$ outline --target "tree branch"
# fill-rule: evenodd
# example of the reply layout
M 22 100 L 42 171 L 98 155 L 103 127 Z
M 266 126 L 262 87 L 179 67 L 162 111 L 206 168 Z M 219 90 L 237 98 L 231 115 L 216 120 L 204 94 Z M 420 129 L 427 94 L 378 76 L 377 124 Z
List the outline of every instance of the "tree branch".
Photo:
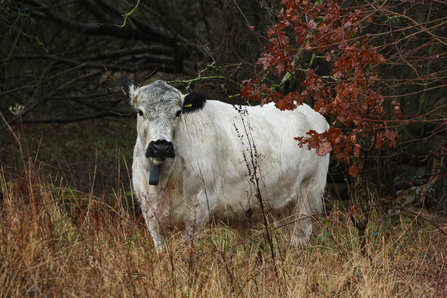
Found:
M 24 0 L 39 11 L 50 20 L 59 25 L 69 30 L 76 31 L 80 31 L 87 35 L 94 36 L 110 36 L 122 39 L 127 39 L 159 42 L 172 46 L 176 46 L 177 40 L 167 32 L 158 28 L 137 22 L 136 26 L 133 21 L 128 20 L 128 24 L 124 27 L 120 27 L 115 24 L 92 24 L 74 21 L 51 12 L 51 10 L 38 0 Z M 95 16 L 101 19 L 105 16 L 99 16 L 96 8 L 94 12 L 88 11 Z M 87 9 L 91 6 L 87 5 Z
M 122 117 L 130 113 L 125 112 L 117 111 L 119 112 L 107 111 L 103 111 L 96 113 L 82 116 L 69 118 L 64 117 L 60 118 L 38 119 L 23 119 L 22 118 L 21 123 L 31 124 L 45 124 L 56 123 L 60 124 L 77 122 L 94 119 L 108 116 L 111 117 Z M 13 124 L 10 121 L 9 124 Z

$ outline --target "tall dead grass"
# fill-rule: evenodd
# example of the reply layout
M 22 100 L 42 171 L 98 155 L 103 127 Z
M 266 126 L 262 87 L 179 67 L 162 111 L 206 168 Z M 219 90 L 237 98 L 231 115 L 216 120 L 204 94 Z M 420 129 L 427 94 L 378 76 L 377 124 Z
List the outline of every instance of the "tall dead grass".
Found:
M 401 214 L 390 215 L 379 210 L 371 214 L 367 233 L 366 256 L 362 255 L 357 232 L 346 211 L 335 208 L 326 218 L 319 221 L 320 231 L 307 247 L 293 248 L 283 243 L 279 234 L 274 234 L 275 260 L 273 265 L 270 251 L 262 230 L 249 232 L 245 235 L 222 225 L 213 225 L 201 234 L 200 239 L 195 247 L 182 243 L 180 235 L 173 235 L 168 251 L 157 254 L 152 245 L 149 234 L 141 218 L 134 216 L 123 208 L 124 190 L 115 194 L 114 203 L 110 205 L 110 199 L 74 191 L 60 179 L 46 176 L 32 163 L 28 163 L 21 179 L 7 182 L 5 173 L 0 171 L 0 181 L 3 198 L 0 204 L 0 297 L 384 297 L 447 297 L 447 239 L 440 229 L 446 230 L 447 226 L 439 221 L 436 226 L 417 216 L 407 217 Z

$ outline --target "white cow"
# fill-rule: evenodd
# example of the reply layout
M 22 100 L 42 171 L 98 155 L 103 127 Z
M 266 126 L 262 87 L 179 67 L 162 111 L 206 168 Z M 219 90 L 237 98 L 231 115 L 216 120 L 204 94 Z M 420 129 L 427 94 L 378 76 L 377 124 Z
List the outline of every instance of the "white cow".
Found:
M 163 81 L 157 81 L 147 86 L 136 87 L 124 77 L 123 82 L 126 99 L 138 111 L 137 130 L 138 134 L 134 150 L 132 173 L 133 188 L 141 206 L 142 212 L 156 248 L 163 249 L 169 231 L 181 230 L 189 237 L 195 237 L 212 218 L 230 223 L 260 220 L 260 197 L 270 218 L 282 227 L 290 244 L 306 243 L 312 231 L 311 213 L 323 211 L 322 197 L 326 183 L 329 156 L 318 156 L 315 151 L 299 147 L 293 137 L 302 136 L 311 129 L 320 133 L 326 131 L 329 127 L 323 116 L 304 104 L 293 111 L 280 111 L 272 104 L 253 107 L 239 107 L 213 100 L 206 100 L 203 94 L 193 93 L 186 95 Z

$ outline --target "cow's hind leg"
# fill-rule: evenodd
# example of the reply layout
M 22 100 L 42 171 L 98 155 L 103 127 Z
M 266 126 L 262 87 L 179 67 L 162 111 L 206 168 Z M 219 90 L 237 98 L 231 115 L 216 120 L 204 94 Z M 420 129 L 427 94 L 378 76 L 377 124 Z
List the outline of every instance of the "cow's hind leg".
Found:
M 311 215 L 301 212 L 295 212 L 295 214 L 292 214 L 288 219 L 289 222 L 282 231 L 285 231 L 286 237 L 290 244 L 296 246 L 304 244 L 308 242 L 313 230 L 312 221 Z
M 311 214 L 298 210 L 297 208 L 289 207 L 288 210 L 283 210 L 276 212 L 276 216 L 274 216 L 276 226 L 280 227 L 280 231 L 281 231 L 286 242 L 292 245 L 297 246 L 307 243 L 309 239 L 312 234 L 312 221 Z
M 301 188 L 300 195 L 295 202 L 294 206 L 289 206 L 288 210 L 283 214 L 283 218 L 280 222 L 285 237 L 291 245 L 301 245 L 308 242 L 313 232 L 313 223 L 312 221 L 314 216 L 323 211 L 323 205 L 322 198 L 324 190 L 324 184 L 322 187 L 322 183 L 315 183 L 310 178 L 307 183 L 302 183 Z

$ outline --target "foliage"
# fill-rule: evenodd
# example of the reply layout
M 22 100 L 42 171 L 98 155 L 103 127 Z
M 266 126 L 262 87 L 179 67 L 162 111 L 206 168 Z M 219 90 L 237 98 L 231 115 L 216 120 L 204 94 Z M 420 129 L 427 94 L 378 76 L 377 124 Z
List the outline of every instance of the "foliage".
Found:
M 414 151 L 418 137 L 424 135 L 435 140 L 445 132 L 446 123 L 442 115 L 446 112 L 446 92 L 431 92 L 431 90 L 447 90 L 445 81 L 447 56 L 446 28 L 445 17 L 439 13 L 447 6 L 441 1 L 401 1 L 397 2 L 377 1 L 340 1 L 336 0 L 318 1 L 303 1 L 282 0 L 284 7 L 278 14 L 278 20 L 268 31 L 266 37 L 268 44 L 265 53 L 257 60 L 262 69 L 254 78 L 245 81 L 241 95 L 248 99 L 259 101 L 263 104 L 273 100 L 279 109 L 293 109 L 304 102 L 312 103 L 314 108 L 330 120 L 331 128 L 327 133 L 319 134 L 311 130 L 307 137 L 297 137 L 299 145 L 317 149 L 317 154 L 326 154 L 333 150 L 338 161 L 350 163 L 349 174 L 355 177 L 363 170 L 367 171 L 371 181 L 373 168 L 379 169 L 377 175 L 384 177 L 374 183 L 391 186 L 394 173 L 382 168 L 384 163 L 377 160 L 373 161 L 368 157 L 389 154 L 402 158 L 393 160 L 405 164 L 413 163 L 418 166 L 434 158 L 442 159 L 446 144 L 438 141 L 431 148 L 436 155 L 428 158 L 428 151 L 409 156 L 409 152 Z M 382 148 L 385 144 L 398 150 L 393 153 Z
M 324 115 L 328 115 L 332 121 L 332 127 L 326 132 L 320 134 L 310 130 L 307 137 L 297 137 L 300 146 L 307 144 L 309 149 L 316 148 L 318 154 L 324 155 L 333 150 L 338 160 L 347 163 L 360 159 L 361 150 L 365 151 L 369 148 L 379 148 L 386 142 L 392 147 L 396 146 L 397 133 L 388 128 L 384 105 L 385 100 L 377 86 L 378 74 L 376 68 L 385 62 L 385 58 L 369 42 L 369 38 L 360 35 L 360 30 L 367 18 L 365 13 L 359 9 L 350 11 L 343 8 L 340 1 L 321 1 L 314 3 L 310 1 L 281 1 L 286 7 L 278 14 L 279 22 L 268 31 L 269 44 L 266 51 L 257 63 L 263 67 L 263 76 L 271 70 L 276 76 L 284 75 L 283 84 L 299 71 L 305 74 L 300 92 L 289 92 L 285 94 L 279 91 L 281 85 L 270 88 L 260 80 L 246 82 L 242 94 L 248 98 L 262 99 L 262 103 L 272 100 L 280 110 L 294 109 L 308 99 L 314 100 L 314 109 Z M 320 65 L 311 62 L 307 69 L 301 69 L 297 65 L 304 54 L 311 54 L 313 59 L 321 59 L 330 66 L 330 76 L 318 74 Z M 361 166 L 355 161 L 348 172 L 357 178 Z M 400 116 L 399 104 L 393 100 L 395 115 Z M 349 128 L 343 131 L 340 127 Z

